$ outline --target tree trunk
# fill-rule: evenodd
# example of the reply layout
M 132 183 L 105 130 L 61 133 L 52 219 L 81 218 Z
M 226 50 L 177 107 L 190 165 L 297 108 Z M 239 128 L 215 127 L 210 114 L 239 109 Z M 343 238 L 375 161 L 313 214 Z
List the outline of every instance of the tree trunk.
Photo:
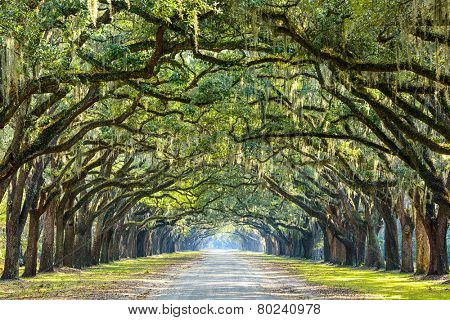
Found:
M 126 258 L 126 241 L 128 238 L 128 232 L 124 226 L 121 231 L 120 243 L 119 248 L 119 259 L 121 259 Z M 153 250 L 152 248 L 151 250 Z
M 323 248 L 324 262 L 331 262 L 331 256 L 330 243 L 329 232 L 328 232 L 326 227 L 325 226 L 321 226 L 323 237 Z
M 448 262 L 447 249 L 446 238 L 448 226 L 448 221 L 447 217 L 450 216 L 450 212 L 445 212 L 446 207 L 440 206 L 438 213 L 437 218 L 429 220 L 429 229 L 430 261 L 427 272 L 427 275 L 443 275 L 448 273 Z
M 404 197 L 401 193 L 397 202 L 395 208 L 400 221 L 402 238 L 401 241 L 401 272 L 411 273 L 414 272 L 413 258 L 412 255 L 413 248 L 412 241 L 414 229 L 414 225 L 412 216 L 406 209 L 404 203 Z
M 130 229 L 128 236 L 127 244 L 128 248 L 128 257 L 132 258 L 136 258 L 137 256 L 136 243 L 137 239 L 136 228 L 135 226 L 131 226 Z M 161 252 L 160 249 L 159 252 Z
M 1 277 L 2 280 L 15 279 L 19 277 L 19 261 L 21 236 L 26 220 L 26 215 L 23 215 L 21 210 L 24 187 L 27 175 L 23 167 L 21 168 L 17 176 L 14 176 L 11 180 L 11 184 L 8 196 L 8 203 L 6 217 L 6 247 L 4 267 L 3 273 Z
M 331 262 L 339 264 L 345 264 L 347 259 L 346 249 L 344 245 L 337 238 L 333 236 L 332 245 L 331 244 L 333 255 L 332 253 L 332 258 Z
M 33 204 L 30 211 L 29 227 L 25 263 L 25 268 L 23 276 L 26 277 L 31 277 L 36 275 L 37 271 L 38 247 L 38 243 L 40 231 L 40 219 L 44 212 L 44 205 L 47 198 L 46 194 L 41 194 L 38 201 Z
M 56 228 L 55 251 L 55 266 L 60 268 L 63 264 L 64 256 L 64 235 L 66 222 L 65 217 L 65 210 L 69 202 L 73 203 L 73 199 L 69 201 L 70 193 L 66 192 L 63 196 L 56 210 Z
M 343 243 L 345 248 L 345 262 L 344 264 L 348 266 L 354 266 L 356 263 L 356 256 L 357 250 L 356 252 L 356 247 L 355 243 Z
M 91 252 L 92 250 L 92 264 L 97 266 L 98 262 L 99 264 L 102 245 L 103 237 L 103 226 L 104 214 L 100 214 L 97 218 L 97 220 L 95 226 L 93 240 L 92 247 Z
M 356 248 L 355 257 L 355 262 L 356 266 L 360 266 L 364 261 L 366 253 L 365 254 L 366 248 L 366 239 L 367 235 L 366 234 L 366 230 L 358 226 L 359 227 L 355 227 L 355 250 Z
M 411 217 L 407 216 L 404 223 L 401 224 L 402 228 L 402 232 L 401 255 L 401 272 L 411 273 L 414 272 L 413 258 L 412 254 L 413 250 L 413 243 L 412 239 L 413 237 L 414 225 Z
M 82 252 L 85 239 L 86 238 L 84 232 L 80 232 L 80 230 L 77 230 L 77 231 L 74 238 L 74 250 L 73 267 L 76 268 L 81 269 L 84 265 L 82 257 Z
M 105 232 L 102 238 L 102 244 L 101 249 L 100 262 L 103 263 L 108 263 L 109 261 L 109 247 L 112 235 L 112 231 L 111 230 L 107 230 L 109 231 Z
M 0 180 L 0 197 L 2 198 L 9 186 L 8 201 L 6 216 L 6 248 L 4 266 L 3 272 L 1 278 L 3 280 L 18 278 L 21 234 L 26 221 L 26 216 L 23 218 L 21 208 L 25 182 L 28 173 L 23 166 L 12 172 L 11 179 L 6 178 Z M 24 130 L 25 106 L 23 106 L 16 119 L 14 130 L 13 138 L 6 152 L 6 158 L 13 157 L 19 152 L 23 137 Z M 28 99 L 24 104 L 30 103 Z
M 111 234 L 110 238 L 108 242 L 108 255 L 107 260 L 108 262 L 112 262 L 114 260 L 113 255 L 114 251 L 113 244 L 114 246 L 114 241 L 115 233 L 114 229 L 111 229 Z
M 146 255 L 146 249 L 145 249 L 147 233 L 149 233 L 145 230 L 141 230 L 143 231 L 138 232 L 137 237 L 137 257 L 145 257 Z
M 40 216 L 35 212 L 30 214 L 29 224 L 28 228 L 28 236 L 27 247 L 25 255 L 25 269 L 22 277 L 32 277 L 36 275 L 37 269 L 37 254 L 38 250 L 39 228 L 39 222 Z
M 303 258 L 308 259 L 312 259 L 313 248 L 314 246 L 314 241 L 312 233 L 310 234 L 304 234 L 301 239 L 301 242 L 303 250 Z
M 268 235 L 265 236 L 266 252 L 268 254 L 273 254 L 273 249 L 271 237 Z
M 423 205 L 419 192 L 417 190 L 412 194 L 413 202 L 413 207 L 415 211 L 414 218 L 415 216 L 415 220 L 416 254 L 416 274 L 424 274 L 427 272 L 429 264 L 430 251 L 428 238 L 423 221 L 424 218 Z
M 71 215 L 71 218 L 67 221 L 64 234 L 64 244 L 63 265 L 71 268 L 73 265 L 74 241 L 75 236 L 74 215 Z
M 119 260 L 120 258 L 120 250 L 122 234 L 122 229 L 120 226 L 116 228 L 116 232 L 114 233 L 113 246 L 114 250 L 113 251 L 113 260 Z
M 398 241 L 398 237 L 396 220 L 391 208 L 392 204 L 390 195 L 383 195 L 383 197 L 380 201 L 380 208 L 381 214 L 385 224 L 385 267 L 387 271 L 392 270 L 396 270 L 400 269 L 400 262 Z
M 373 223 L 368 223 L 367 238 L 367 245 L 365 261 L 365 265 L 368 267 L 373 267 L 378 269 L 384 267 L 384 264 L 380 247 L 378 243 L 376 228 Z
M 18 230 L 18 222 L 13 220 L 12 213 L 7 213 L 6 234 L 6 252 L 5 257 L 4 268 L 3 273 L 1 277 L 2 280 L 13 279 L 18 278 L 19 270 L 19 256 L 20 238 Z
M 20 237 L 17 224 L 10 221 L 7 222 L 6 231 L 6 252 L 5 257 L 4 268 L 3 273 L 1 279 L 4 280 L 10 279 L 14 279 L 18 278 L 19 271 Z
M 92 262 L 92 249 L 91 251 L 92 245 L 92 226 L 88 220 L 89 225 L 88 223 L 85 234 L 84 251 L 84 265 L 88 267 L 93 265 Z
M 160 252 L 160 231 L 161 230 L 157 229 L 153 232 L 152 237 L 152 254 L 155 255 L 159 254 Z M 128 236 L 127 239 L 126 243 L 128 243 Z
M 281 238 L 277 238 L 278 248 L 278 253 L 280 256 L 284 256 L 286 255 L 286 251 L 287 243 L 283 240 Z
M 65 229 L 64 222 L 64 206 L 59 205 L 57 210 L 56 211 L 56 216 L 55 218 L 56 222 L 56 226 L 55 249 L 55 261 L 54 263 L 55 267 L 60 267 L 63 265 L 64 249 L 64 227 Z
M 400 266 L 400 261 L 398 249 L 398 237 L 396 221 L 392 215 L 385 216 L 385 256 L 386 270 L 398 270 Z
M 425 226 L 427 231 L 430 247 L 430 261 L 427 272 L 427 275 L 442 275 L 447 274 L 449 270 L 447 246 L 446 239 L 448 227 L 448 220 L 450 217 L 450 208 L 446 203 L 440 204 L 437 212 L 437 216 L 427 214 Z M 450 191 L 450 172 L 447 177 L 446 185 L 446 189 Z
M 54 201 L 49 207 L 44 217 L 43 239 L 42 242 L 42 249 L 40 261 L 39 272 L 52 272 L 54 269 L 54 237 L 55 225 L 56 205 Z

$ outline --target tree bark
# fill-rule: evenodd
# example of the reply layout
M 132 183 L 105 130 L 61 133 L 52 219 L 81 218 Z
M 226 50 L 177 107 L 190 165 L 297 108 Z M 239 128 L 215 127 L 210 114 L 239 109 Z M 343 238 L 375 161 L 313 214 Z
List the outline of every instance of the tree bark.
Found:
M 395 210 L 400 221 L 401 229 L 401 272 L 411 273 L 414 272 L 413 258 L 412 256 L 413 246 L 412 241 L 414 229 L 414 224 L 412 216 L 406 209 L 404 203 L 404 197 L 402 193 L 399 197 L 395 206 Z
M 28 230 L 28 236 L 27 247 L 25 255 L 25 269 L 22 277 L 32 277 L 36 275 L 37 269 L 37 255 L 38 249 L 39 229 L 39 225 L 40 215 L 31 212 L 30 216 Z
M 128 236 L 127 242 L 128 252 L 127 256 L 130 258 L 136 258 L 137 256 L 136 243 L 137 239 L 136 228 L 135 226 L 131 226 L 129 231 Z M 159 248 L 159 252 L 161 252 L 160 250 Z M 162 241 L 158 242 L 161 243 L 161 242 Z
M 427 275 L 443 275 L 449 272 L 447 244 L 446 239 L 448 227 L 448 221 L 450 217 L 450 207 L 444 204 L 440 204 L 437 212 L 437 216 L 431 216 L 427 214 L 425 228 L 428 232 L 430 243 L 430 261 L 427 272 Z M 447 177 L 446 185 L 446 189 L 450 191 L 450 172 Z
M 25 268 L 23 276 L 26 277 L 32 277 L 36 275 L 37 271 L 38 249 L 38 243 L 40 232 L 40 219 L 44 212 L 44 205 L 47 198 L 47 194 L 41 194 L 38 203 L 34 205 L 30 211 L 29 228 L 28 233 L 28 237 L 25 262 Z
M 430 249 L 430 262 L 428 266 L 427 275 L 443 275 L 448 273 L 448 257 L 446 240 L 448 225 L 448 217 L 450 217 L 450 210 L 445 206 L 440 206 L 436 217 L 427 217 L 426 228 L 428 234 Z
M 398 240 L 397 227 L 395 219 L 390 213 L 389 215 L 385 215 L 384 222 L 385 220 L 385 258 L 386 270 L 398 270 L 400 266 L 399 254 L 398 249 Z
M 91 229 L 87 228 L 82 230 L 78 229 L 75 235 L 74 246 L 74 252 L 73 267 L 80 269 L 91 265 L 91 258 L 92 260 L 90 249 L 91 241 L 90 230 Z
M 398 237 L 396 220 L 391 208 L 392 204 L 390 195 L 384 194 L 380 200 L 380 207 L 381 215 L 384 221 L 385 225 L 385 267 L 387 271 L 392 270 L 396 270 L 400 269 L 400 261 L 398 241 Z
M 93 265 L 97 265 L 100 261 L 101 255 L 102 243 L 104 236 L 103 229 L 104 225 L 103 224 L 105 216 L 105 213 L 101 213 L 96 219 L 96 221 L 94 231 L 93 241 L 91 250 L 92 252 L 92 263 Z
M 65 218 L 65 210 L 68 204 L 69 200 L 68 198 L 70 194 L 66 192 L 63 196 L 57 208 L 56 213 L 56 228 L 55 251 L 55 267 L 59 267 L 63 265 L 64 255 L 64 244 Z
M 59 205 L 55 215 L 56 226 L 55 230 L 56 234 L 55 241 L 55 261 L 54 263 L 55 267 L 60 267 L 63 265 L 64 249 L 64 213 L 63 208 L 61 211 L 61 205 Z
M 310 234 L 304 234 L 301 239 L 301 242 L 303 250 L 303 258 L 308 259 L 312 259 L 313 249 L 314 245 L 314 241 L 312 233 Z
M 83 268 L 84 265 L 82 257 L 82 248 L 84 244 L 85 238 L 86 238 L 84 232 L 81 232 L 78 228 L 77 230 L 74 239 L 74 252 L 73 267 L 79 269 Z
M 24 168 L 20 168 L 17 178 L 15 175 L 11 180 L 10 190 L 8 196 L 8 202 L 6 218 L 6 247 L 4 267 L 3 273 L 1 277 L 2 280 L 15 279 L 19 277 L 19 261 L 21 236 L 26 220 L 26 213 L 24 216 L 21 209 L 25 180 L 26 182 L 27 173 Z
M 344 264 L 348 266 L 354 266 L 356 262 L 356 255 L 357 253 L 355 244 L 343 243 L 343 244 L 345 248 L 345 262 Z
M 409 223 L 402 226 L 402 234 L 401 257 L 401 272 L 411 273 L 414 272 L 413 258 L 412 255 L 413 247 L 412 240 L 413 230 L 414 228 Z
M 323 240 L 323 254 L 324 262 L 331 262 L 331 255 L 330 242 L 329 233 L 325 225 L 320 224 L 321 230 L 322 230 Z
M 63 264 L 64 266 L 71 267 L 73 266 L 73 260 L 75 231 L 74 220 L 74 215 L 72 215 L 69 219 L 66 224 L 64 235 L 64 243 Z
M 415 216 L 415 222 L 416 230 L 415 234 L 416 240 L 416 274 L 424 274 L 428 271 L 430 252 L 428 237 L 423 222 L 424 211 L 423 210 L 423 202 L 420 195 L 419 191 L 416 190 L 413 194 L 413 207 L 415 211 L 414 218 Z
M 359 227 L 355 227 L 355 236 L 354 234 L 355 242 L 355 246 L 356 250 L 355 257 L 355 263 L 358 267 L 359 266 L 363 263 L 366 255 L 366 240 L 367 236 L 366 233 L 367 231 L 358 226 Z
M 114 238 L 113 243 L 114 241 L 113 248 L 114 246 L 113 255 L 113 260 L 119 260 L 120 258 L 120 250 L 122 234 L 122 231 L 120 227 L 119 226 L 116 230 L 116 231 L 114 234 Z
M 112 235 L 112 230 L 108 230 L 103 234 L 102 241 L 100 258 L 100 262 L 103 263 L 108 263 L 109 261 L 109 248 Z
M 365 264 L 367 267 L 371 267 L 379 269 L 384 267 L 384 262 L 382 256 L 381 250 L 379 245 L 377 236 L 376 227 L 373 223 L 368 223 L 367 232 L 367 247 L 366 251 Z
M 37 254 L 39 235 L 39 216 L 33 213 L 30 217 L 30 222 L 28 226 L 28 240 L 27 249 L 25 253 L 25 269 L 22 276 L 25 277 L 33 277 L 36 275 L 37 265 Z
M 56 209 L 56 205 L 55 200 L 49 207 L 47 211 L 44 216 L 43 240 L 42 241 L 42 249 L 39 268 L 39 272 L 50 272 L 54 271 L 54 239 L 55 223 Z

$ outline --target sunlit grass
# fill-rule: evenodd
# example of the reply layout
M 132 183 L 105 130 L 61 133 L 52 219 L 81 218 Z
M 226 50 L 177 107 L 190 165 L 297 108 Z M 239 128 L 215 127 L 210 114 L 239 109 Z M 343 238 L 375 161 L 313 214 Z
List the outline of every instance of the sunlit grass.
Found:
M 443 284 L 439 281 L 425 280 L 420 280 L 408 274 L 343 267 L 302 260 L 291 259 L 267 255 L 257 255 L 263 260 L 281 265 L 291 270 L 294 274 L 298 275 L 312 283 L 349 289 L 355 291 L 372 295 L 374 299 L 408 299 L 412 300 L 435 299 L 450 299 L 450 284 Z
M 96 292 L 101 299 L 102 297 L 102 292 L 119 292 L 124 289 L 122 285 L 133 280 L 133 285 L 138 286 L 144 284 L 134 283 L 140 281 L 144 282 L 150 278 L 161 278 L 165 271 L 170 267 L 193 259 L 200 253 L 196 252 L 180 252 L 180 253 L 156 255 L 151 257 L 118 261 L 110 264 L 104 264 L 82 270 L 70 269 L 66 268 L 57 272 L 40 274 L 33 278 L 22 279 L 18 280 L 0 282 L 0 299 L 63 299 L 70 298 L 75 299 L 92 298 L 96 298 Z M 130 289 L 128 284 L 126 289 Z

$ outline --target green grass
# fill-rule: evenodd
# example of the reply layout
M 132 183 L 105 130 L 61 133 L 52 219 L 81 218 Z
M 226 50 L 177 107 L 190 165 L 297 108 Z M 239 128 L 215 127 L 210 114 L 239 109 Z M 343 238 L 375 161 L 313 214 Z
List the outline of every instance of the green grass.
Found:
M 442 281 L 420 280 L 408 274 L 343 267 L 314 262 L 303 260 L 297 260 L 267 255 L 259 255 L 263 261 L 269 262 L 281 265 L 311 283 L 329 286 L 343 288 L 371 295 L 373 299 L 407 299 L 414 300 L 437 299 L 450 300 L 450 284 L 442 284 Z
M 156 255 L 151 257 L 117 261 L 110 264 L 104 264 L 82 270 L 64 268 L 57 272 L 43 274 L 39 274 L 34 278 L 0 282 L 0 299 L 116 299 L 120 298 L 133 299 L 143 299 L 147 298 L 151 290 L 157 289 L 159 283 L 168 267 L 181 265 L 198 257 L 199 252 L 180 252 L 180 253 Z

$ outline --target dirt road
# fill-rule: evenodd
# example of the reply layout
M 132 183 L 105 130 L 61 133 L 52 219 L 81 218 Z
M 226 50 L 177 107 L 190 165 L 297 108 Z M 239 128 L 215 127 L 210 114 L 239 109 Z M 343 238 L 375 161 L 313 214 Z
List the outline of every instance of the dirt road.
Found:
M 148 298 L 150 299 L 173 300 L 195 300 L 210 299 L 214 300 L 227 299 L 352 299 L 363 298 L 354 293 L 344 290 L 319 286 L 311 285 L 282 269 L 274 269 L 270 266 L 264 265 L 257 256 L 245 254 L 238 251 L 213 250 L 204 252 L 203 256 L 190 267 L 174 277 L 169 286 L 155 295 Z

